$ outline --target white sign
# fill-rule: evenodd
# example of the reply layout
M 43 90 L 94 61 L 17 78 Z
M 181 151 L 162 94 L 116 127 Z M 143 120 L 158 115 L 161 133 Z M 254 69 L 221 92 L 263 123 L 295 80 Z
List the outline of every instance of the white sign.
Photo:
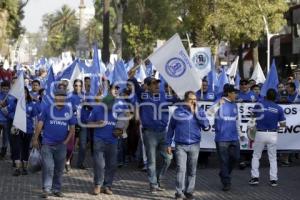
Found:
M 190 58 L 192 61 L 198 72 L 197 74 L 199 75 L 199 79 L 201 79 L 208 74 L 211 70 L 211 49 L 208 47 L 201 47 L 197 48 L 191 48 L 190 53 Z
M 283 108 L 286 119 L 286 128 L 279 129 L 278 133 L 278 137 L 277 150 L 300 150 L 300 120 L 299 116 L 300 112 L 300 104 L 291 104 L 289 105 L 279 105 Z M 215 149 L 215 142 L 214 117 L 210 117 L 207 115 L 210 125 L 207 129 L 201 131 L 201 142 L 200 144 L 201 148 L 211 149 Z M 243 135 L 245 135 L 247 128 L 247 124 L 250 118 L 251 109 L 255 108 L 254 107 L 255 103 L 238 103 L 238 106 L 240 125 Z M 253 141 L 247 140 L 249 141 L 241 142 L 241 150 L 253 149 Z M 206 112 L 214 102 L 199 101 L 198 105 L 203 107 Z M 174 110 L 174 107 L 170 109 L 170 116 Z

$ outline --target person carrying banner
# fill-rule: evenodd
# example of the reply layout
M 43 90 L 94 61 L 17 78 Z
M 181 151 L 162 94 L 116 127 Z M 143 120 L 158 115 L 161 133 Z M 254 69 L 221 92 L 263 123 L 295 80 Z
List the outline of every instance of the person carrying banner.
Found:
M 197 108 L 197 101 L 195 93 L 192 91 L 187 91 L 184 96 L 184 105 L 179 106 L 175 111 L 171 119 L 168 127 L 168 131 L 166 141 L 168 146 L 167 149 L 167 153 L 171 155 L 172 153 L 172 149 L 171 145 L 173 140 L 173 136 L 175 135 L 174 139 L 175 143 L 175 155 L 177 164 L 176 181 L 176 190 L 175 199 L 183 199 L 183 195 L 189 200 L 194 199 L 193 191 L 194 192 L 196 176 L 197 164 L 200 147 L 201 133 L 201 129 L 209 127 L 209 122 L 202 108 Z
M 75 133 L 75 117 L 73 116 L 72 107 L 65 105 L 66 92 L 62 90 L 55 90 L 55 101 L 54 105 L 49 106 L 45 107 L 41 114 L 39 115 L 34 137 L 33 136 L 32 144 L 34 148 L 40 148 L 39 140 L 39 136 L 43 130 L 41 151 L 42 159 L 42 178 L 43 190 L 42 197 L 47 198 L 51 193 L 51 189 L 55 196 L 59 197 L 63 197 L 64 195 L 61 191 L 62 183 L 62 179 L 63 171 L 65 163 L 67 146 L 66 146 Z
M 215 115 L 215 136 L 216 148 L 220 164 L 220 171 L 219 175 L 221 179 L 223 186 L 222 191 L 229 191 L 231 188 L 231 174 L 234 167 L 236 163 L 239 159 L 240 153 L 240 149 L 239 136 L 241 141 L 244 141 L 246 138 L 241 133 L 238 122 L 238 110 L 236 102 L 235 104 L 236 94 L 237 90 L 235 89 L 233 85 L 225 85 L 223 91 L 224 97 L 220 100 L 219 104 L 219 108 Z
M 249 181 L 249 185 L 255 185 L 259 184 L 259 161 L 261 157 L 262 152 L 267 145 L 268 154 L 270 165 L 270 182 L 271 186 L 277 186 L 278 177 L 277 176 L 277 150 L 276 148 L 278 135 L 277 131 L 279 123 L 280 127 L 285 127 L 285 118 L 283 110 L 280 106 L 275 103 L 277 92 L 273 89 L 268 89 L 266 98 L 263 101 L 255 105 L 253 112 L 256 119 L 256 128 L 257 130 L 254 143 L 253 150 L 254 148 L 252 159 L 251 179 Z

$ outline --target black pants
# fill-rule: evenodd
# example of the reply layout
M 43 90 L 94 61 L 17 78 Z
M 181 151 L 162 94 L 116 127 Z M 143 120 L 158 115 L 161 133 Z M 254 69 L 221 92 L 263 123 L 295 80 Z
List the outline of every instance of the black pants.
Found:
M 12 160 L 15 160 L 28 161 L 30 148 L 30 144 L 32 137 L 33 134 L 25 133 L 21 131 L 18 131 L 20 132 L 16 135 L 11 135 L 12 155 Z

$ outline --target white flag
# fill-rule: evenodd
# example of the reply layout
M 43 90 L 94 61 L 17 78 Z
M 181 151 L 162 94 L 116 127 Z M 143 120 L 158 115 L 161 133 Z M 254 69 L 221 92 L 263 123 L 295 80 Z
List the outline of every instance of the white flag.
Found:
M 68 91 L 73 91 L 73 84 L 76 79 L 81 79 L 82 81 L 83 76 L 82 78 L 83 74 L 82 75 L 81 71 L 79 67 L 79 64 L 77 63 L 75 67 L 71 77 L 69 81 L 68 87 Z
M 260 83 L 264 83 L 266 79 L 262 69 L 258 61 L 257 64 L 255 68 L 254 67 L 253 75 L 252 73 L 251 79 L 255 80 L 257 84 Z
M 193 64 L 196 68 L 198 73 L 197 74 L 199 79 L 203 79 L 203 77 L 207 75 L 211 70 L 211 60 L 212 56 L 211 55 L 211 49 L 208 47 L 199 47 L 195 48 L 191 48 L 190 53 L 190 58 Z
M 14 117 L 13 124 L 15 127 L 23 131 L 23 132 L 27 132 L 26 121 L 26 104 L 25 99 L 24 82 L 24 78 L 23 71 L 19 76 L 17 80 L 12 87 L 9 92 L 10 96 L 11 95 L 18 99 Z
M 238 67 L 239 56 L 237 56 L 234 61 L 229 68 L 226 73 L 229 77 L 230 84 L 234 84 L 234 79 L 236 75 Z
M 169 84 L 179 97 L 183 98 L 185 91 L 196 91 L 200 89 L 201 85 L 201 80 L 197 79 L 197 72 L 195 68 L 190 60 L 188 55 L 184 47 L 178 34 L 176 34 L 171 38 L 167 42 L 148 57 L 151 62 L 156 68 L 166 81 Z

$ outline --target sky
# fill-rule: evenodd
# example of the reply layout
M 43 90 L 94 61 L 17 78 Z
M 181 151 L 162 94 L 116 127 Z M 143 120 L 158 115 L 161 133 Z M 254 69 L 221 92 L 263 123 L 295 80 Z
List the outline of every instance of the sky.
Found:
M 59 9 L 65 4 L 69 5 L 70 7 L 74 9 L 78 9 L 80 2 L 80 0 L 29 0 L 29 3 L 26 5 L 25 10 L 25 17 L 22 22 L 28 32 L 38 32 L 39 28 L 42 24 L 42 16 L 47 13 L 52 13 Z M 86 6 L 93 6 L 93 0 L 84 0 Z

